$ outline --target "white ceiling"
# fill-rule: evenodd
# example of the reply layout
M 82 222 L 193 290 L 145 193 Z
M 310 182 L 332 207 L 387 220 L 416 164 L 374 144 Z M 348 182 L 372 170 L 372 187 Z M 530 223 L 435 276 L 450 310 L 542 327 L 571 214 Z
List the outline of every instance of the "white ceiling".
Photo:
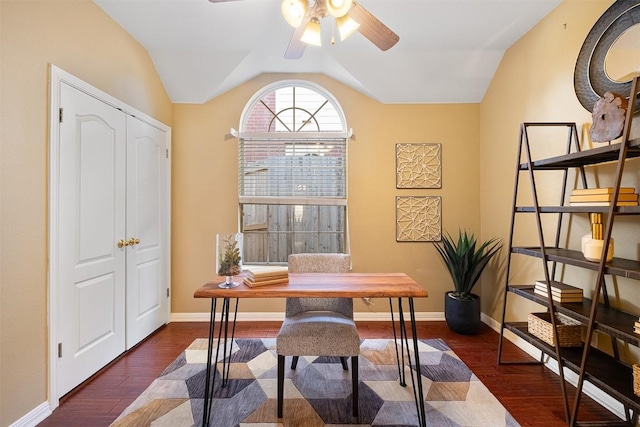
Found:
M 360 4 L 400 36 L 399 43 L 383 53 L 358 32 L 345 41 L 330 45 L 331 19 L 326 17 L 322 22 L 324 37 L 322 47 L 307 46 L 301 60 L 286 60 L 283 56 L 293 32 L 280 13 L 280 0 L 248 0 L 212 3 L 207 0 L 92 0 L 147 49 L 171 100 L 176 103 L 203 103 L 263 73 L 322 73 L 382 103 L 480 103 L 506 49 L 516 41 L 563 0 L 358 0 Z

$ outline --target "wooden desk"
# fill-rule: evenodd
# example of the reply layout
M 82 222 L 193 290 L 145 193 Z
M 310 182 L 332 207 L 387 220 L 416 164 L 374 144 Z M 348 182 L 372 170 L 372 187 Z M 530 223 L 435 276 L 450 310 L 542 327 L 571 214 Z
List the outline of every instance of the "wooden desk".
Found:
M 412 279 L 403 273 L 323 273 L 321 274 L 289 274 L 289 283 L 285 285 L 271 285 L 251 288 L 241 283 L 239 287 L 227 289 L 219 288 L 218 284 L 224 282 L 224 277 L 218 277 L 196 290 L 194 294 L 194 298 L 268 298 L 291 297 L 343 297 L 352 298 L 369 297 L 400 298 L 427 297 L 429 293 Z M 242 282 L 243 276 L 235 276 L 235 280 Z
M 232 326 L 235 326 L 238 303 L 241 298 L 276 298 L 299 297 L 350 298 L 389 298 L 394 337 L 397 340 L 393 311 L 392 299 L 397 297 L 400 326 L 400 337 L 402 360 L 404 365 L 404 342 L 407 347 L 407 360 L 410 365 L 408 337 L 402 302 L 402 298 L 407 298 L 409 303 L 410 321 L 416 366 L 420 366 L 413 297 L 428 297 L 428 292 L 404 273 L 311 273 L 309 274 L 289 274 L 289 283 L 285 285 L 273 285 L 251 288 L 241 283 L 238 287 L 229 289 L 219 288 L 218 284 L 224 282 L 224 277 L 217 277 L 195 291 L 194 298 L 208 298 L 212 300 L 211 307 L 203 417 L 203 426 L 208 426 L 210 417 L 211 403 L 217 370 L 215 368 L 211 382 L 211 370 L 213 351 L 212 347 L 215 336 L 215 316 L 217 299 L 222 298 L 223 302 L 219 328 L 215 360 L 219 359 L 220 342 L 224 339 L 222 374 L 222 386 L 225 387 L 229 369 L 225 365 L 227 346 L 230 305 L 230 299 L 236 299 Z M 420 426 L 426 426 L 423 391 L 419 372 L 417 376 L 417 384 L 413 377 L 414 370 L 410 369 L 413 384 L 417 386 L 418 395 L 414 387 L 414 395 Z M 405 386 L 404 371 L 400 365 L 400 357 L 398 363 L 401 385 Z M 242 283 L 243 275 L 234 278 Z M 231 340 L 236 327 L 232 327 Z

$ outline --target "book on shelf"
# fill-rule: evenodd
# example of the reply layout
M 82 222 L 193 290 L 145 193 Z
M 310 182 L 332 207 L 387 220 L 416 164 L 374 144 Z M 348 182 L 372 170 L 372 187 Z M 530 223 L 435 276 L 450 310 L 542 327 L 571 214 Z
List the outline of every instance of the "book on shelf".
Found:
M 613 187 L 601 187 L 599 188 L 579 189 L 575 189 L 572 191 L 572 195 L 586 195 L 609 194 L 613 194 Z M 626 193 L 634 193 L 636 188 L 631 187 L 619 187 L 619 194 Z
M 570 206 L 610 206 L 612 202 L 570 202 Z M 638 206 L 638 201 L 618 201 L 615 205 L 619 207 L 622 206 Z
M 252 280 L 247 277 L 243 279 L 243 283 L 247 286 L 252 288 L 255 287 L 274 285 L 288 284 L 289 282 L 288 275 L 287 277 L 272 279 Z
M 583 295 L 583 290 L 580 288 L 556 281 L 551 281 L 551 288 L 552 292 L 564 295 L 573 294 L 577 294 L 581 296 Z M 546 291 L 547 288 L 546 281 L 542 280 L 543 281 L 535 281 L 535 288 Z
M 634 327 L 634 333 L 639 334 L 640 334 L 640 328 L 636 327 Z
M 613 199 L 613 194 L 593 194 L 591 195 L 571 195 L 569 199 L 570 202 L 611 202 Z M 638 193 L 619 193 L 618 196 L 618 201 L 629 202 L 638 202 Z
M 552 300 L 556 302 L 563 303 L 578 302 L 582 302 L 583 298 L 581 294 L 577 294 L 563 295 L 552 293 Z M 545 297 L 548 297 L 547 291 L 539 289 L 540 288 L 535 288 L 534 291 L 535 294 Z
M 254 266 L 247 269 L 247 277 L 253 280 L 284 278 L 288 277 L 288 268 L 285 266 Z
M 634 327 L 636 328 L 640 328 L 640 321 L 635 321 L 634 323 Z
M 562 293 L 555 291 L 552 290 L 551 293 L 553 297 L 562 298 L 582 298 L 583 294 L 581 293 Z M 547 294 L 547 290 L 546 288 L 542 288 L 536 287 L 535 289 L 534 287 L 534 292 L 538 293 L 539 295 L 546 296 Z

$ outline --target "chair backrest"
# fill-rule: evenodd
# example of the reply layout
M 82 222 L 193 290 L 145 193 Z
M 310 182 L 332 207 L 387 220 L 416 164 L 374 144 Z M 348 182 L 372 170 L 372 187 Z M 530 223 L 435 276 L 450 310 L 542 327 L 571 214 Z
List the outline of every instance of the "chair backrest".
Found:
M 350 272 L 351 266 L 351 260 L 350 255 L 346 254 L 332 253 L 308 254 L 293 254 L 288 256 L 288 269 L 289 273 L 346 273 Z M 332 311 L 337 312 L 349 318 L 353 319 L 353 300 L 349 298 L 286 298 L 286 315 L 287 317 L 308 311 Z

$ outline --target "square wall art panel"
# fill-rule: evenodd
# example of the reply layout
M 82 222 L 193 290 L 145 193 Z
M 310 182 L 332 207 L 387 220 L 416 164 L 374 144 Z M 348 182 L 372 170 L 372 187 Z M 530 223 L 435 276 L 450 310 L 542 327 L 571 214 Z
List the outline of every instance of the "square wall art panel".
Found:
M 396 146 L 396 186 L 398 189 L 407 188 L 415 189 L 438 188 L 442 187 L 441 178 L 442 164 L 441 153 L 441 144 L 437 143 L 398 143 Z
M 441 240 L 441 196 L 396 196 L 396 240 L 399 242 L 429 242 Z

